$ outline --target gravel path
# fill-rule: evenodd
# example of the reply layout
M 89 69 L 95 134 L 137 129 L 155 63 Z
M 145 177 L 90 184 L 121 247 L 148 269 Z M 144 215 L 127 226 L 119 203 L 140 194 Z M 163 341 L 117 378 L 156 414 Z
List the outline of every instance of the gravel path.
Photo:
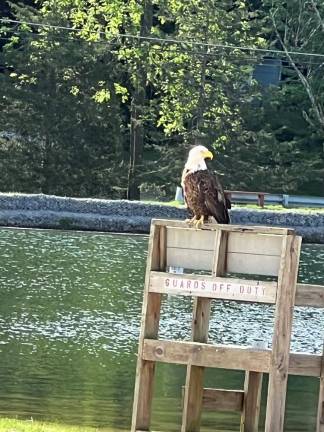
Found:
M 46 228 L 85 230 L 118 232 L 147 233 L 149 230 L 151 218 L 158 218 L 183 219 L 187 217 L 186 210 L 165 205 L 153 204 L 146 204 L 141 202 L 121 200 L 87 199 L 51 196 L 40 194 L 35 195 L 23 194 L 0 194 L 0 225 L 13 227 Z M 324 212 L 307 213 L 283 211 L 262 211 L 250 209 L 234 208 L 231 212 L 232 223 L 246 225 L 268 225 L 295 228 L 298 234 L 302 235 L 305 242 L 324 243 Z

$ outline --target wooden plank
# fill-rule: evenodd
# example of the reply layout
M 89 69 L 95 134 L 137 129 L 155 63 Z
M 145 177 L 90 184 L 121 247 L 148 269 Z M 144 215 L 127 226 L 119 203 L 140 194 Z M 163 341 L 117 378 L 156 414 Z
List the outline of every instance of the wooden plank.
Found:
M 303 284 L 297 284 L 297 287 L 295 303 L 296 306 L 309 306 L 319 308 L 324 308 L 324 286 L 319 285 Z
M 275 304 L 277 282 L 268 282 L 256 280 L 249 280 L 233 278 L 220 278 L 209 276 L 205 276 L 191 274 L 177 275 L 160 272 L 151 272 L 149 288 L 150 292 L 155 292 L 172 295 L 197 296 L 215 298 L 221 298 L 229 300 L 248 301 Z M 319 308 L 324 308 L 324 286 L 307 284 L 297 284 L 295 306 L 303 306 Z M 237 285 L 242 286 L 241 291 L 241 298 L 231 291 L 237 289 Z M 229 288 L 230 294 L 224 293 L 224 286 L 227 290 L 228 283 L 233 285 Z M 253 295 L 255 291 L 254 297 L 249 300 L 245 294 Z M 220 287 L 219 283 L 225 285 Z M 215 282 L 216 286 L 212 287 Z M 220 295 L 219 291 L 223 292 Z M 256 293 L 256 286 L 258 289 Z
M 220 229 L 224 231 L 238 232 L 253 233 L 268 234 L 281 235 L 294 234 L 294 229 L 265 226 L 252 226 L 232 225 L 214 224 L 210 223 L 208 224 L 204 224 L 202 230 L 218 230 Z M 195 229 L 193 228 L 188 228 L 188 224 L 181 220 L 167 219 L 152 219 L 152 224 L 161 226 L 174 227 L 188 229 Z
M 293 375 L 306 376 L 319 377 L 321 372 L 321 355 L 299 353 L 295 353 L 291 352 L 289 360 L 289 374 Z
M 159 270 L 164 257 L 161 257 L 160 238 L 160 227 L 152 225 L 151 228 L 148 251 L 148 255 L 145 280 L 145 284 L 142 311 L 141 329 L 139 343 L 137 365 L 135 383 L 133 409 L 131 431 L 134 432 L 141 429 L 148 430 L 150 425 L 151 417 L 151 411 L 153 395 L 153 388 L 155 369 L 155 362 L 145 360 L 142 355 L 144 342 L 145 338 L 157 338 L 158 334 L 161 303 L 161 295 L 156 293 L 150 293 L 148 288 L 150 273 L 153 270 Z
M 250 370 L 258 372 L 269 373 L 271 351 L 267 349 L 265 350 L 257 350 L 250 348 L 228 345 L 212 345 L 193 342 L 158 340 L 153 340 L 147 339 L 144 341 L 143 358 L 150 361 L 157 361 L 161 362 L 187 365 L 188 363 L 199 366 L 241 370 Z M 290 353 L 289 374 L 293 375 L 319 377 L 321 372 L 321 355 L 296 353 Z
M 258 432 L 259 419 L 260 415 L 261 401 L 261 394 L 262 388 L 263 374 L 258 372 L 248 371 L 245 375 L 244 393 L 245 393 L 244 397 L 243 408 L 241 417 L 241 421 L 240 432 Z
M 319 397 L 318 404 L 317 421 L 316 432 L 324 432 L 324 346 L 323 348 L 323 352 L 321 364 L 320 387 L 319 385 Z
M 244 392 L 243 390 L 232 390 L 218 389 L 204 388 L 203 393 L 203 409 L 217 411 L 232 411 L 241 412 L 243 406 Z
M 232 273 L 249 274 L 254 275 L 277 276 L 278 274 L 279 267 L 280 261 L 280 257 L 270 255 L 270 256 L 254 254 L 232 253 L 227 253 L 227 272 Z
M 200 427 L 203 393 L 203 385 L 204 367 L 193 365 L 189 363 L 187 366 L 187 370 L 185 387 L 183 409 L 181 432 L 199 432 Z M 196 298 L 194 305 L 192 327 L 192 340 L 207 343 L 209 326 L 210 307 L 211 299 L 201 298 Z
M 166 227 L 160 227 L 159 232 L 159 269 L 165 271 L 166 269 L 166 261 L 167 261 L 166 257 L 167 249 L 166 251 L 167 239 L 167 231 Z
M 200 250 L 205 250 L 213 251 L 214 249 L 215 240 L 217 231 L 202 230 L 198 230 L 191 228 L 185 228 L 167 227 L 167 246 L 171 248 L 191 249 Z
M 282 247 L 282 237 L 277 235 L 263 234 L 249 233 L 233 232 L 229 232 L 228 239 L 228 243 L 227 252 L 232 253 L 252 254 L 267 255 L 280 256 Z
M 227 248 L 228 252 L 235 253 L 269 255 L 280 256 L 281 252 L 282 240 L 281 236 L 268 234 L 261 234 L 245 232 L 228 232 L 228 244 Z M 168 239 L 168 247 L 173 248 L 207 250 L 214 250 L 215 239 L 217 231 L 203 230 L 197 230 L 190 228 L 183 228 L 167 227 Z
M 277 276 L 279 267 L 280 258 L 275 256 L 271 256 L 252 254 L 228 253 L 226 257 L 227 267 L 227 272 L 232 273 L 247 274 L 273 276 Z M 213 259 L 213 252 L 206 250 L 199 250 L 175 248 L 171 248 L 167 247 L 167 266 L 181 267 L 186 269 L 195 270 L 203 270 L 212 271 Z
M 226 271 L 235 273 L 250 274 L 258 274 L 276 276 L 278 275 L 282 237 L 277 235 L 263 234 L 257 234 L 254 232 L 228 232 L 227 256 L 223 258 L 227 263 Z M 216 233 L 220 231 L 220 228 L 216 231 L 206 230 L 197 230 L 190 228 L 180 228 L 167 226 L 167 233 L 168 240 L 167 245 L 167 265 L 196 270 L 212 270 L 213 256 L 215 250 L 215 243 L 217 238 Z M 223 226 L 219 226 L 224 235 Z
M 144 341 L 143 358 L 147 360 L 179 364 L 190 364 L 198 366 L 240 370 L 252 370 L 260 372 L 269 372 L 270 350 L 257 350 L 250 348 L 222 345 L 213 345 L 191 342 L 156 340 L 151 340 L 147 339 Z
M 151 272 L 149 287 L 149 292 L 164 293 L 162 294 L 204 297 L 218 299 L 223 299 L 239 301 L 269 303 L 274 304 L 276 300 L 277 282 L 267 282 L 255 280 L 248 280 L 207 276 L 191 275 L 180 275 L 156 272 Z
M 184 397 L 183 412 L 182 419 L 181 432 L 199 432 L 200 428 L 202 406 L 203 400 L 203 389 L 204 367 L 199 366 L 189 363 L 187 366 L 187 370 Z M 202 343 L 207 343 L 208 337 L 211 299 L 199 297 L 194 300 L 194 306 L 192 326 L 192 341 Z M 222 241 L 222 231 L 218 230 L 214 239 L 214 250 L 212 268 L 216 271 L 219 258 L 224 251 L 221 247 Z
M 227 251 L 228 237 L 228 232 L 221 230 L 219 230 L 215 238 L 212 269 L 212 277 L 218 276 L 222 276 L 225 274 L 227 265 L 227 254 L 226 256 Z
M 230 252 L 226 254 L 227 269 L 226 267 L 227 272 L 231 273 L 250 274 L 272 276 L 277 276 L 278 274 L 280 260 L 279 256 L 251 254 L 235 253 Z M 209 250 L 199 250 L 167 247 L 167 265 L 170 266 L 180 267 L 193 270 L 203 270 L 212 271 L 213 261 L 213 253 Z
M 206 270 L 211 271 L 213 262 L 213 252 L 208 250 L 197 250 L 189 249 L 173 248 L 167 247 L 167 266 L 181 267 L 186 269 L 197 270 Z
M 271 364 L 269 374 L 268 397 L 265 426 L 265 432 L 283 432 L 286 396 L 288 374 L 289 368 L 289 359 L 291 334 L 298 268 L 301 242 L 301 238 L 289 234 L 284 240 L 278 279 L 278 287 L 274 329 L 271 359 Z

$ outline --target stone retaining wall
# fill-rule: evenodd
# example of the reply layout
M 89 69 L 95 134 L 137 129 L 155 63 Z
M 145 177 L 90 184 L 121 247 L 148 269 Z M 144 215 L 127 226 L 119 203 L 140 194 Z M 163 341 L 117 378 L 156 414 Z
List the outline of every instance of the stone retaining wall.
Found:
M 44 228 L 87 230 L 117 232 L 148 233 L 151 219 L 156 218 L 184 219 L 188 216 L 186 210 L 164 205 L 154 204 L 147 204 L 140 202 L 132 202 L 123 200 L 86 199 L 50 196 L 41 194 L 37 195 L 21 194 L 0 194 L 0 226 Z M 298 234 L 302 235 L 305 242 L 324 243 L 324 212 L 308 213 L 281 211 L 265 211 L 249 209 L 235 208 L 231 211 L 232 223 L 246 225 L 268 225 L 295 228 Z

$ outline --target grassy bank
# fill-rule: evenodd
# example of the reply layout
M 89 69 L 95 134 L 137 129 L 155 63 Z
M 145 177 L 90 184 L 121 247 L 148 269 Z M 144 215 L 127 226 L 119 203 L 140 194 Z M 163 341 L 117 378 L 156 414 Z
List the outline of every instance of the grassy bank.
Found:
M 109 428 L 100 428 L 77 426 L 73 426 L 56 423 L 51 423 L 43 422 L 28 420 L 20 420 L 14 419 L 0 418 L 0 431 L 3 432 L 98 432 L 96 431 L 105 432 L 117 432 L 116 430 Z

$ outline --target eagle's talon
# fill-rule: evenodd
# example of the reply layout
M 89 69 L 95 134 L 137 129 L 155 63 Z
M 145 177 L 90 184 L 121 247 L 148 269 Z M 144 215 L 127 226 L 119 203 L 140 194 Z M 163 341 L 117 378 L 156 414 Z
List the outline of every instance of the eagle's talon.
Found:
M 201 216 L 200 219 L 196 220 L 194 223 L 195 228 L 197 229 L 201 229 L 204 223 L 204 216 Z
M 195 225 L 196 221 L 196 216 L 194 216 L 194 217 L 190 219 L 186 219 L 185 222 L 186 223 L 190 226 Z

